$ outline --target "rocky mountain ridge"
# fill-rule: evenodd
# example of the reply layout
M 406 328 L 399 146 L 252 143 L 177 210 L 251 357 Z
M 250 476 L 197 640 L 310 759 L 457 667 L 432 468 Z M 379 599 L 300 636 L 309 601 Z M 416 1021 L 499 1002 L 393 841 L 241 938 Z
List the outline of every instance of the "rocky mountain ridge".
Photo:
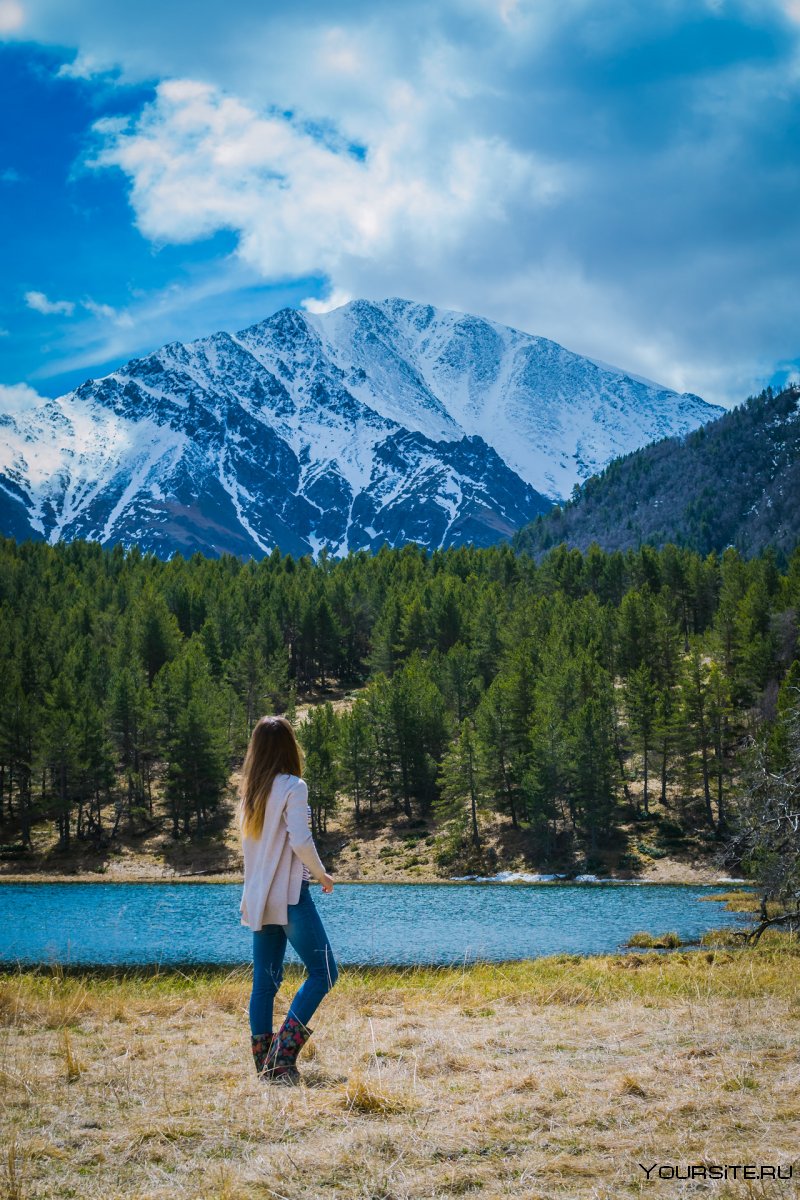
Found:
M 666 434 L 687 432 L 719 411 L 691 394 L 682 396 L 575 355 L 556 344 L 471 316 L 394 299 L 378 303 L 356 301 L 319 316 L 288 308 L 235 335 L 220 332 L 189 344 L 171 343 L 30 412 L 0 414 L 4 434 L 0 467 L 0 528 L 9 536 L 133 543 L 163 556 L 196 551 L 261 556 L 276 547 L 293 554 L 372 549 L 414 540 L 432 548 L 467 542 L 484 545 L 509 537 L 620 452 Z

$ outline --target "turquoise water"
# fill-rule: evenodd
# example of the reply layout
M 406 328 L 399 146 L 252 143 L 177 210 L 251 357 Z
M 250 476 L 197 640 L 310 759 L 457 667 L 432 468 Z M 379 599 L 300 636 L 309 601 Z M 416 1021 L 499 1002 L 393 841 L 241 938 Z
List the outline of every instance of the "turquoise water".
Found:
M 540 885 L 463 883 L 455 885 L 417 884 L 338 884 L 331 896 L 312 885 L 311 891 L 339 963 L 444 964 L 481 960 L 502 961 L 559 953 L 589 954 L 618 951 L 634 931 L 643 929 L 656 934 L 674 929 L 685 940 L 696 939 L 710 927 L 741 927 L 745 917 L 728 912 L 720 902 L 699 903 L 699 898 L 724 889 L 717 885 L 700 886 L 573 883 Z M 213 884 L 9 884 L 0 886 L 0 962 L 116 965 L 171 964 L 238 964 L 250 961 L 251 935 L 239 922 L 240 885 Z M 290 948 L 286 961 L 297 961 Z

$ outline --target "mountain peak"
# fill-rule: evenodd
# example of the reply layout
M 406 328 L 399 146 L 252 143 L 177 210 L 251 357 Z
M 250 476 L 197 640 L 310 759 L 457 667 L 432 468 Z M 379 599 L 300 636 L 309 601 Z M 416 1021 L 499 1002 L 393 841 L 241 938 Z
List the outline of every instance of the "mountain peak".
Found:
M 471 540 L 484 545 L 510 535 L 616 456 L 665 435 L 691 431 L 718 412 L 698 398 L 682 396 L 572 353 L 557 344 L 472 315 L 392 297 L 378 301 L 358 299 L 319 315 L 286 308 L 234 335 L 220 332 L 187 344 L 172 343 L 25 416 L 9 413 L 3 422 L 8 437 L 0 459 L 0 521 L 6 532 L 32 536 L 134 541 L 163 555 L 179 550 L 263 555 L 277 545 L 285 552 L 314 553 L 324 547 L 332 553 L 413 539 L 435 547 Z

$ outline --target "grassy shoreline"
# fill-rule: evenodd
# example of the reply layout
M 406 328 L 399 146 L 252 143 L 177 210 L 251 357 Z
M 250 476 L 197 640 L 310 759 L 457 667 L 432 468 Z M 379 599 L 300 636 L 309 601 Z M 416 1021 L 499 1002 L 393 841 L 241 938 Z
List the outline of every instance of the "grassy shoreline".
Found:
M 770 930 L 757 948 L 710 946 L 701 951 L 580 956 L 563 954 L 516 962 L 448 967 L 342 968 L 339 981 L 315 1015 L 314 1033 L 300 1060 L 304 1083 L 296 1089 L 267 1088 L 256 1080 L 249 1054 L 249 970 L 73 972 L 56 969 L 0 970 L 0 1099 L 5 1157 L 0 1164 L 0 1193 L 10 1200 L 68 1197 L 149 1200 L 438 1200 L 455 1196 L 549 1200 L 710 1194 L 709 1184 L 647 1180 L 637 1163 L 794 1163 L 794 1180 L 751 1184 L 731 1179 L 713 1185 L 716 1199 L 797 1197 L 800 1130 L 800 942 Z M 288 963 L 275 1014 L 280 1019 L 303 973 Z

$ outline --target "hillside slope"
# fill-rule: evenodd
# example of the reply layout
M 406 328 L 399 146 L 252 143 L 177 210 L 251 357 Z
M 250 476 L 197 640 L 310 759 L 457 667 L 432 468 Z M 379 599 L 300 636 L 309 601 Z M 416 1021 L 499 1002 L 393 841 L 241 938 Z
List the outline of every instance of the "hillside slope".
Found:
M 800 388 L 794 385 L 776 395 L 768 390 L 685 437 L 669 437 L 614 461 L 601 474 L 588 480 L 563 508 L 557 508 L 520 531 L 514 541 L 516 549 L 537 555 L 562 542 L 585 551 L 594 541 L 607 551 L 670 543 L 685 546 L 704 554 L 733 546 L 749 556 L 769 546 L 788 553 L 800 539 Z

